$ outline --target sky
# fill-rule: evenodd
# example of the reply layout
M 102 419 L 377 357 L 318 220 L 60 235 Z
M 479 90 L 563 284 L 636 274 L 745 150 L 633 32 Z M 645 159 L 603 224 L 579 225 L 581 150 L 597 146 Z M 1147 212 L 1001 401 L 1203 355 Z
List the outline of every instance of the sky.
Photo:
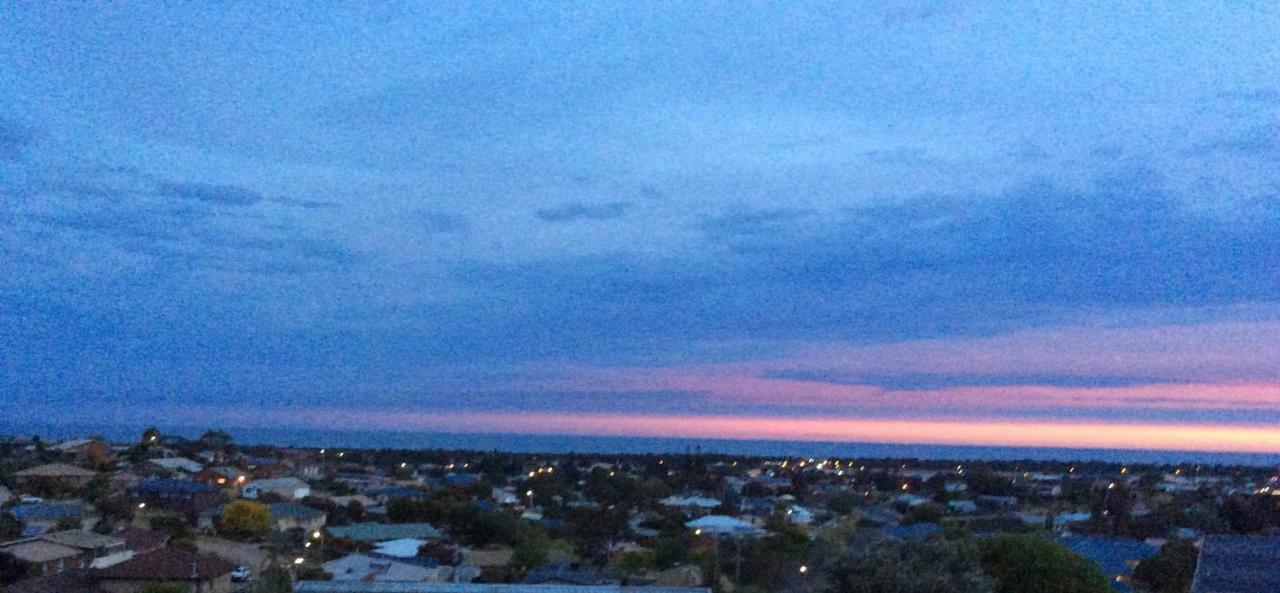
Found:
M 1280 452 L 1280 35 L 1280 8 L 1273 3 L 888 3 L 600 2 L 576 3 L 319 3 L 3 3 L 0 14 L 0 413 L 12 421 L 784 439 Z

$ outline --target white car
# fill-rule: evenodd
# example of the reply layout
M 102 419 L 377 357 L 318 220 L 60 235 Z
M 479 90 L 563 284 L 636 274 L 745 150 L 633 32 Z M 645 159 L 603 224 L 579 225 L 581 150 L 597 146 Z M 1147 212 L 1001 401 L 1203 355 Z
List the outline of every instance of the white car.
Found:
M 242 582 L 248 580 L 251 575 L 251 570 L 246 566 L 241 565 L 236 567 L 230 574 L 232 581 L 237 582 Z

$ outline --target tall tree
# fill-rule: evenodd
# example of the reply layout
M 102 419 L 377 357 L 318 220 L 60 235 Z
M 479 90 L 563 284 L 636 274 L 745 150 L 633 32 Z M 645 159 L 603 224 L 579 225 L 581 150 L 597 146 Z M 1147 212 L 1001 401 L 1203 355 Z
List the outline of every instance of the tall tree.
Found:
M 1134 570 L 1134 578 L 1142 584 L 1152 593 L 1186 593 L 1190 590 L 1198 560 L 1199 550 L 1188 540 L 1175 539 L 1165 544 L 1158 553 L 1141 561 Z
M 1110 591 L 1110 586 L 1106 577 L 1094 563 L 1073 553 L 1059 543 L 1030 535 L 1004 535 L 980 541 L 982 564 L 986 572 L 998 580 L 996 593 L 1106 593 Z

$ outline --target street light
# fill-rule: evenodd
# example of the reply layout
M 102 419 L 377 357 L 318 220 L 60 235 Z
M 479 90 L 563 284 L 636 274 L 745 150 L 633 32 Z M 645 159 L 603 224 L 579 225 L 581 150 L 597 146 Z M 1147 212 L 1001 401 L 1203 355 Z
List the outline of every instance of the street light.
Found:
M 297 557 L 294 561 L 295 566 L 296 565 L 302 565 L 305 561 L 303 557 Z
M 534 491 L 530 489 L 525 493 L 529 500 L 529 507 L 531 508 L 533 507 L 533 503 Z
M 798 570 L 802 574 L 804 574 L 808 572 L 808 567 L 805 565 L 801 565 Z

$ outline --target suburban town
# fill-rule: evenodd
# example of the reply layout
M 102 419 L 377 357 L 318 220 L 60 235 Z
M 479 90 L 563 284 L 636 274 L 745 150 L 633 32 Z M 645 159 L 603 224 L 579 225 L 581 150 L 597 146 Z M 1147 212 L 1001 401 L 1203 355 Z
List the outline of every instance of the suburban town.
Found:
M 810 591 L 1119 591 L 1222 593 L 1280 590 L 1280 471 L 1277 467 L 1145 466 L 1090 462 L 995 462 L 889 459 L 741 458 L 690 451 L 669 455 L 541 455 L 470 451 L 351 450 L 238 445 L 231 434 L 211 429 L 195 440 L 148 429 L 135 442 L 113 443 L 94 437 L 57 441 L 11 436 L 0 438 L 0 583 L 5 593 L 331 593 L 635 591 L 655 593 Z

